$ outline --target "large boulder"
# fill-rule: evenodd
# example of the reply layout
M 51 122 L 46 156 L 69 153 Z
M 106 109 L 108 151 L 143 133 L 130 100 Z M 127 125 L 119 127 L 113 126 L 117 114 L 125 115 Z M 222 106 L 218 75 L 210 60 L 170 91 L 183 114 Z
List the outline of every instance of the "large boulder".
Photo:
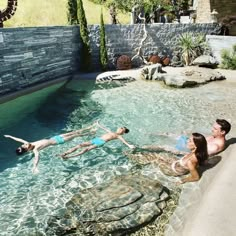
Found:
M 178 71 L 174 70 L 173 71 L 169 70 L 167 74 L 160 73 L 156 70 L 154 74 L 150 76 L 150 75 L 147 74 L 146 79 L 150 78 L 154 80 L 161 81 L 162 81 L 167 85 L 172 87 L 181 88 L 199 86 L 197 85 L 205 84 L 212 81 L 222 80 L 227 79 L 222 74 L 212 69 L 202 67 L 198 67 L 190 66 L 191 67 L 186 67 Z
M 202 55 L 198 57 L 192 62 L 192 65 L 204 67 L 211 68 L 216 68 L 218 65 L 219 64 L 215 58 L 209 55 Z
M 158 78 L 160 78 L 160 74 L 165 73 L 167 73 L 162 69 L 162 65 L 158 63 L 156 64 L 144 66 L 141 70 L 141 78 L 147 80 L 162 80 Z
M 115 178 L 115 179 L 108 183 L 97 186 L 90 189 L 84 190 L 74 196 L 66 205 L 66 210 L 64 215 L 51 218 L 48 223 L 48 227 L 46 231 L 47 235 L 71 235 L 71 233 L 76 233 L 72 235 L 123 235 L 128 232 L 130 232 L 158 217 L 162 213 L 162 209 L 166 206 L 165 201 L 169 196 L 166 188 L 162 186 L 159 182 L 141 175 L 134 175 L 130 174 L 125 176 Z

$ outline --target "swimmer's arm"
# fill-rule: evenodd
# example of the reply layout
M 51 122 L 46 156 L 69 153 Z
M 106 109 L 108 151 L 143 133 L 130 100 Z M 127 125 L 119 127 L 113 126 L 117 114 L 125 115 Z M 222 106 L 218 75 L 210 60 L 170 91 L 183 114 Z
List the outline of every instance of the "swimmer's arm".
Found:
M 15 137 L 10 135 L 4 135 L 4 137 L 13 139 L 14 140 L 18 142 L 20 142 L 24 144 L 29 143 L 29 142 L 20 138 Z
M 188 168 L 190 172 L 189 176 L 181 179 L 181 182 L 182 184 L 188 182 L 194 182 L 199 180 L 200 178 L 199 174 L 196 168 L 196 164 L 193 164 L 190 160 L 187 164 Z
M 98 120 L 96 123 L 98 126 L 99 127 L 101 128 L 107 132 L 111 132 L 112 131 L 103 126 L 99 124 Z
M 120 140 L 126 145 L 130 148 L 132 149 L 136 147 L 135 146 L 128 143 L 123 137 L 119 136 L 118 137 L 119 141 Z
M 39 151 L 36 149 L 33 150 L 34 156 L 34 162 L 33 160 L 34 164 L 32 172 L 34 173 L 38 173 L 39 172 L 37 166 L 38 166 L 39 158 Z

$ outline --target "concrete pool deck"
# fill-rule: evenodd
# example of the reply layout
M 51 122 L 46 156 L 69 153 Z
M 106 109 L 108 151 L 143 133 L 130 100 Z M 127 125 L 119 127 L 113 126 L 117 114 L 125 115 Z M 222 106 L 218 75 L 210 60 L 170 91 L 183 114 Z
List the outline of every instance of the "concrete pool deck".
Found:
M 179 236 L 212 236 L 235 235 L 236 229 L 235 219 L 236 215 L 236 206 L 235 202 L 236 196 L 236 183 L 234 175 L 235 173 L 236 160 L 235 156 L 236 150 L 236 144 L 234 143 L 229 146 L 224 152 L 218 155 L 215 159 L 220 160 L 214 167 L 206 170 L 198 183 L 188 183 L 184 185 L 179 201 L 179 204 L 174 213 L 170 219 L 170 223 L 166 228 L 165 235 L 168 236 L 172 235 Z M 236 142 L 235 137 L 233 142 Z

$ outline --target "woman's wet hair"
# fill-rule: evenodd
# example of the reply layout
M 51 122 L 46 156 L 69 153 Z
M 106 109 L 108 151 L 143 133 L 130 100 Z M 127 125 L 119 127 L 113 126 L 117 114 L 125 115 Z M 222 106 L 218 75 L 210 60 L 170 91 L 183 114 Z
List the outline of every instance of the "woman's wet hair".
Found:
M 129 129 L 125 127 L 122 127 L 125 129 L 125 133 L 129 133 Z
M 199 163 L 199 165 L 203 165 L 206 160 L 207 160 L 208 156 L 207 146 L 207 142 L 205 138 L 202 134 L 196 133 L 192 133 L 193 139 L 194 145 L 195 143 L 196 149 L 195 154 Z
M 231 127 L 231 124 L 227 121 L 223 119 L 216 119 L 216 123 L 221 126 L 221 131 L 225 131 L 225 135 L 226 134 L 230 131 Z
M 21 155 L 28 151 L 28 149 L 23 147 L 20 147 L 16 149 L 16 153 L 17 155 Z

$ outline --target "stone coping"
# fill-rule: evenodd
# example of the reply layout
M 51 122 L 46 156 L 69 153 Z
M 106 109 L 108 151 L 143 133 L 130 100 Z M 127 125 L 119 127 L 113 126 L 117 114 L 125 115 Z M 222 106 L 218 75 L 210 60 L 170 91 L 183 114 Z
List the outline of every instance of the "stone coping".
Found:
M 42 89 L 53 85 L 56 84 L 67 81 L 68 80 L 72 77 L 70 76 L 64 76 L 66 77 L 61 77 L 61 78 L 50 81 L 42 82 L 39 83 L 31 86 L 30 87 L 22 88 L 21 90 L 11 93 L 0 96 L 0 104 L 4 103 L 17 98 L 18 97 L 29 94 Z

